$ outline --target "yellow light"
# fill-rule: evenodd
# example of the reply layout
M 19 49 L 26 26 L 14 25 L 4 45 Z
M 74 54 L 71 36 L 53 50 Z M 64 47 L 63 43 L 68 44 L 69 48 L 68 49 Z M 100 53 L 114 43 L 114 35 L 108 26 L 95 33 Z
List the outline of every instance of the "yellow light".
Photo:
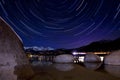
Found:
M 34 56 L 30 54 L 30 55 L 27 56 L 31 58 Z

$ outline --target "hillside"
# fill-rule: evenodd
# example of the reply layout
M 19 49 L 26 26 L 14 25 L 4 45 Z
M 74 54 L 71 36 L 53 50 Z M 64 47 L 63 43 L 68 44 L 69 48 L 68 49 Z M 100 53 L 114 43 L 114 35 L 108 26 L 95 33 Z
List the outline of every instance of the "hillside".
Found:
M 76 49 L 79 51 L 91 51 L 89 52 L 94 51 L 111 51 L 120 49 L 120 44 L 119 46 L 120 42 L 120 38 L 118 38 L 114 40 L 103 40 L 95 42 L 93 42 L 90 44 Z

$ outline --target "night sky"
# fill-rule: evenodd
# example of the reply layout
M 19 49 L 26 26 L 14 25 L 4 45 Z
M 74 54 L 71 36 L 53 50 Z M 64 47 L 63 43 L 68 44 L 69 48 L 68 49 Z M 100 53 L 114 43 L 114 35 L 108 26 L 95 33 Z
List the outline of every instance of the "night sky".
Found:
M 62 48 L 74 48 L 89 44 L 90 43 L 94 41 L 104 40 L 108 39 L 115 39 L 119 37 L 120 37 L 120 0 L 0 0 L 0 16 L 5 19 L 18 34 L 22 39 L 24 44 L 24 46 L 41 46 L 45 47 Z

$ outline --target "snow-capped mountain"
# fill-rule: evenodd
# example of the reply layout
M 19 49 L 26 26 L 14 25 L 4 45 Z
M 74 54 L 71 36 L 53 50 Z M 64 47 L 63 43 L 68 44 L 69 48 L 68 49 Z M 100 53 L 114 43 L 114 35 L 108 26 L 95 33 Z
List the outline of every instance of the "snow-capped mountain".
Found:
M 29 50 L 40 51 L 53 50 L 54 50 L 54 48 L 48 47 L 40 47 L 35 46 L 31 47 L 24 47 L 25 50 Z

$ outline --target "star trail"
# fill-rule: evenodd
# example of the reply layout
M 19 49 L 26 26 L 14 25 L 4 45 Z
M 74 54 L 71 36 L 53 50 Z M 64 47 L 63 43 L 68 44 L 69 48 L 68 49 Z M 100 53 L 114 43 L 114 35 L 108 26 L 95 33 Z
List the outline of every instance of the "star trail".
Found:
M 8 22 L 11 26 L 18 34 L 22 39 L 24 44 L 24 46 L 40 46 L 58 48 L 74 48 L 86 45 L 94 41 L 103 40 L 115 39 L 119 37 L 120 37 L 120 0 L 0 0 L 0 16 Z

